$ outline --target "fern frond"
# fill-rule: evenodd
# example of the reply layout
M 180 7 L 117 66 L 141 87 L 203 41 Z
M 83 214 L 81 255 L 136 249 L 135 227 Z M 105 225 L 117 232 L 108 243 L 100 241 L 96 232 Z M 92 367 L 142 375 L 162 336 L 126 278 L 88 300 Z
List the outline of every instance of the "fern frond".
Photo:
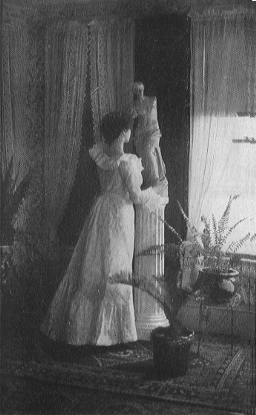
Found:
M 238 195 L 231 195 L 229 198 L 227 205 L 225 209 L 219 222 L 219 226 L 218 227 L 220 232 L 224 232 L 225 229 L 227 225 L 228 224 L 231 207 L 232 204 L 234 200 L 235 200 L 240 196 Z
M 202 254 L 204 254 L 205 249 L 204 248 L 199 242 L 196 238 L 188 238 L 188 239 L 183 246 L 181 243 L 180 248 L 180 252 L 182 252 L 184 253 L 187 248 L 191 256 L 196 257 L 197 257 Z
M 211 230 L 210 223 L 204 215 L 203 217 L 202 215 L 201 220 L 204 224 L 204 230 L 201 236 L 202 244 L 203 242 L 204 249 L 208 249 L 211 247 L 212 243 L 212 234 Z
M 164 275 L 157 276 L 153 275 L 152 276 L 152 280 L 154 283 L 154 280 L 157 285 L 158 283 L 158 288 L 163 289 L 161 290 L 165 290 L 165 280 Z
M 206 231 L 210 233 L 211 228 L 210 227 L 210 222 L 203 214 L 201 217 L 201 221 L 204 223 L 205 227 L 205 229 L 208 230 Z
M 218 230 L 217 222 L 215 217 L 213 213 L 212 216 L 213 233 L 214 241 L 216 246 L 218 246 L 219 245 Z
M 253 242 L 256 242 L 256 233 L 254 234 L 253 234 L 250 240 L 251 244 Z
M 167 244 L 155 245 L 154 245 L 142 251 L 136 255 L 137 257 L 140 256 L 153 256 L 159 254 L 163 254 L 171 258 L 177 257 L 179 254 L 179 249 L 180 245 L 172 243 L 165 243 Z
M 222 241 L 223 241 L 223 246 L 224 244 L 227 240 L 230 235 L 231 235 L 234 230 L 240 223 L 244 222 L 247 218 L 244 218 L 242 219 L 237 222 L 231 227 L 228 230 L 228 231 L 224 237 Z
M 239 241 L 233 242 L 231 243 L 227 250 L 228 253 L 232 248 L 232 253 L 235 253 L 239 249 L 247 242 L 251 239 L 251 235 L 249 231 L 243 238 L 242 237 Z
M 158 254 L 163 254 L 165 251 L 165 245 L 163 244 L 159 245 L 155 245 L 148 248 L 142 251 L 135 256 L 150 256 Z
M 178 239 L 181 244 L 182 240 L 182 239 L 178 232 L 170 225 L 169 224 L 166 220 L 162 219 L 159 215 L 158 218 L 158 219 L 163 222 L 166 226 Z
M 171 258 L 178 257 L 179 255 L 180 244 L 168 243 L 167 242 L 164 246 L 164 254 L 169 257 Z
M 170 302 L 169 297 L 166 291 L 161 289 L 161 287 L 156 285 L 155 279 L 151 276 L 150 278 L 145 276 L 136 274 L 132 274 L 126 275 L 123 276 L 119 274 L 113 276 L 109 278 L 109 282 L 114 284 L 118 283 L 135 287 L 144 291 L 156 300 L 160 304 L 163 309 L 166 307 L 170 307 Z
M 194 237 L 201 236 L 201 234 L 191 223 L 189 219 L 185 213 L 179 201 L 177 201 L 179 208 L 184 219 L 186 223 L 191 235 Z
M 229 251 L 233 252 L 233 249 L 236 243 L 235 241 L 232 241 L 228 247 L 226 251 L 227 252 L 231 252 Z

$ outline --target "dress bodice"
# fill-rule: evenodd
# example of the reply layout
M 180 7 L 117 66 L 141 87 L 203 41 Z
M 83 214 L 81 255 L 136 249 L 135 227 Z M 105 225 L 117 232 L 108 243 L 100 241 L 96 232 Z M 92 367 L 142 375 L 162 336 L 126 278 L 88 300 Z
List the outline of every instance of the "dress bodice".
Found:
M 91 157 L 97 164 L 102 193 L 106 195 L 110 194 L 113 195 L 119 195 L 124 203 L 144 204 L 149 210 L 153 210 L 162 205 L 163 203 L 166 204 L 166 199 L 161 197 L 150 187 L 145 190 L 141 190 L 141 186 L 143 182 L 142 171 L 143 169 L 141 159 L 132 154 L 124 154 L 119 157 L 108 157 L 103 151 L 102 145 L 96 144 L 89 151 Z
M 141 173 L 143 169 L 140 159 L 135 155 L 131 154 L 127 154 L 117 157 L 110 157 L 104 153 L 102 145 L 96 144 L 89 152 L 92 158 L 96 163 L 98 168 L 98 172 L 102 193 L 108 193 L 120 195 L 125 199 L 129 199 L 129 189 L 126 182 L 125 177 L 128 177 L 132 172 L 132 185 L 140 188 L 142 184 L 143 180 Z

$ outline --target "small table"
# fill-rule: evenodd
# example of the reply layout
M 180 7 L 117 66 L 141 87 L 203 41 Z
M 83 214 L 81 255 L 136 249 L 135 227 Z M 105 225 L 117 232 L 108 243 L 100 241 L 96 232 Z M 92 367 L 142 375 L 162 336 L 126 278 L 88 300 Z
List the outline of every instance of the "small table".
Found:
M 241 295 L 237 293 L 228 301 L 224 303 L 219 303 L 213 302 L 210 298 L 199 291 L 196 299 L 199 303 L 199 335 L 197 352 L 199 355 L 203 332 L 203 323 L 204 321 L 209 324 L 206 327 L 206 328 L 210 326 L 209 320 L 211 313 L 211 307 L 213 306 L 217 307 L 221 305 L 230 310 L 231 314 L 231 356 L 233 355 L 234 339 L 234 308 L 240 304 L 241 300 Z

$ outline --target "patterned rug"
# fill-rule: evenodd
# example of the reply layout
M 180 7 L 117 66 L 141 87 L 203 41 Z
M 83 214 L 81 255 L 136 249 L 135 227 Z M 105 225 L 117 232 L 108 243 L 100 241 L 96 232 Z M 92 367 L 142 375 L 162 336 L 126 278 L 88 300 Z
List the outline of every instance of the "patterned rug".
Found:
M 90 391 L 100 394 L 101 398 L 107 394 L 118 394 L 135 405 L 137 399 L 154 401 L 154 405 L 163 402 L 173 404 L 185 404 L 204 408 L 204 413 L 221 411 L 243 413 L 248 413 L 255 405 L 254 387 L 255 374 L 253 373 L 251 349 L 248 345 L 237 342 L 234 346 L 232 357 L 229 338 L 204 338 L 200 348 L 200 355 L 197 354 L 197 341 L 192 345 L 190 366 L 186 375 L 172 379 L 161 379 L 155 374 L 150 343 L 136 343 L 125 349 L 118 350 L 100 349 L 96 351 L 82 348 L 75 355 L 72 348 L 64 351 L 42 347 L 42 343 L 37 336 L 32 342 L 31 336 L 25 340 L 13 339 L 3 350 L 1 371 L 5 380 L 14 379 L 18 382 L 28 383 L 32 381 L 34 387 L 41 384 L 52 390 L 58 388 L 66 389 L 69 395 L 74 388 L 78 391 Z M 27 390 L 25 385 L 22 390 Z M 60 360 L 56 360 L 56 354 Z

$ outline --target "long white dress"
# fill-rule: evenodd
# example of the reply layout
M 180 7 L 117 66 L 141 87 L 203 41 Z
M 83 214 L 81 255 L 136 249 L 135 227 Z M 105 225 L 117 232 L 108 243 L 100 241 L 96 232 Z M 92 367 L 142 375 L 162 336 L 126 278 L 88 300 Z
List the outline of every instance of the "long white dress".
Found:
M 75 345 L 92 344 L 104 346 L 135 341 L 137 340 L 134 312 L 132 287 L 121 284 L 114 284 L 108 281 L 111 276 L 121 273 L 122 277 L 132 272 L 132 262 L 134 246 L 134 212 L 133 203 L 143 203 L 152 211 L 161 203 L 161 198 L 150 188 L 141 192 L 142 177 L 141 173 L 142 169 L 141 161 L 137 156 L 130 154 L 125 154 L 117 158 L 107 156 L 100 145 L 95 145 L 89 152 L 98 167 L 102 193 L 97 199 L 92 208 L 86 221 L 68 267 L 66 273 L 57 290 L 41 328 L 42 332 L 52 339 Z

